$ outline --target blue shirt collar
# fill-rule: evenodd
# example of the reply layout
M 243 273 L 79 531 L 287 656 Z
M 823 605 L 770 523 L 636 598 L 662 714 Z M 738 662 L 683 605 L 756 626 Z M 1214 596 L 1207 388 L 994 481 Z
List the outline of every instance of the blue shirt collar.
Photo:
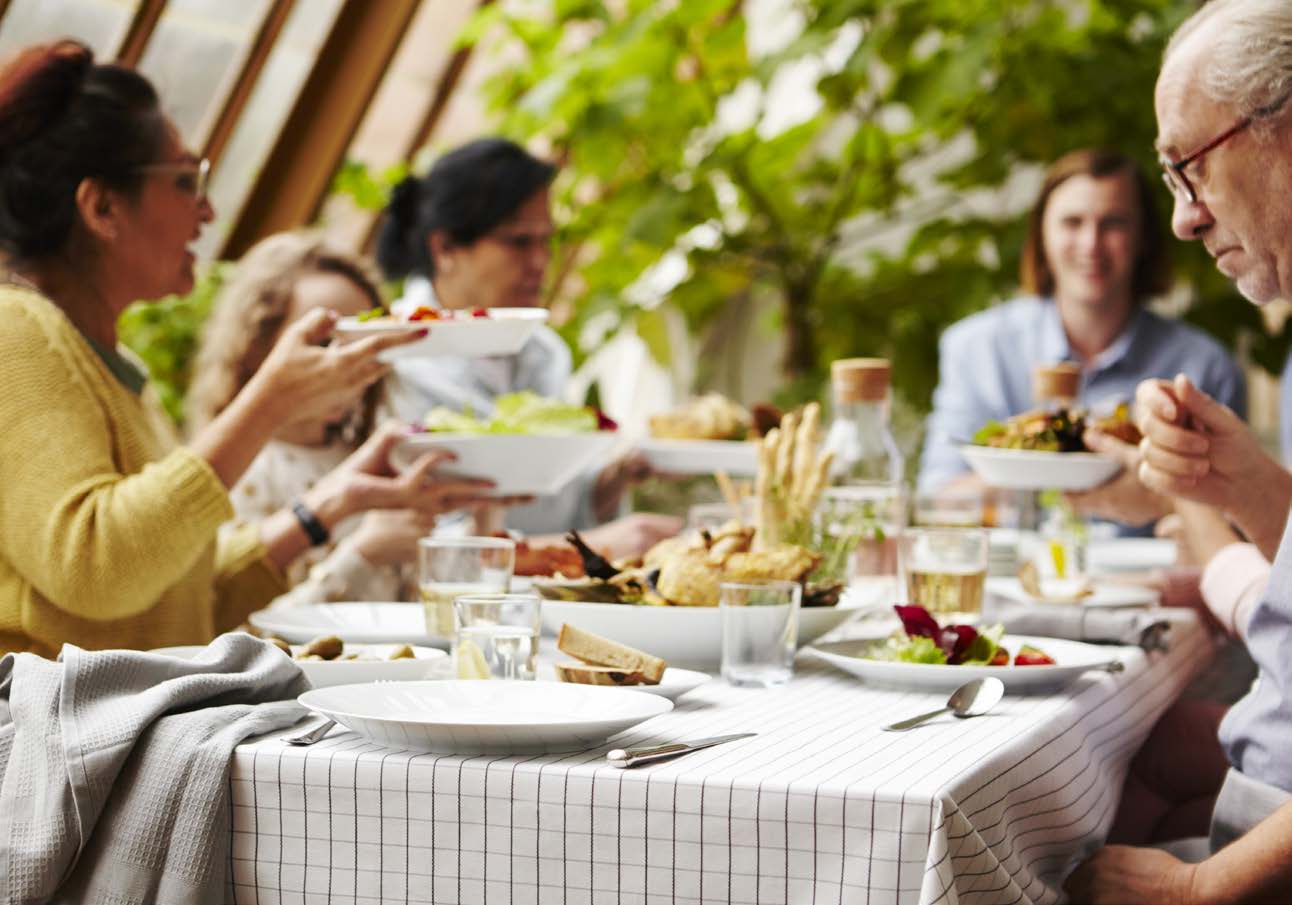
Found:
M 1147 314 L 1142 305 L 1135 305 L 1126 326 L 1110 345 L 1083 368 L 1083 382 L 1095 374 L 1110 369 L 1123 360 L 1131 351 Z M 1041 327 L 1039 349 L 1041 362 L 1050 364 L 1066 361 L 1077 361 L 1063 327 L 1056 303 L 1051 299 L 1046 299 L 1045 314 Z

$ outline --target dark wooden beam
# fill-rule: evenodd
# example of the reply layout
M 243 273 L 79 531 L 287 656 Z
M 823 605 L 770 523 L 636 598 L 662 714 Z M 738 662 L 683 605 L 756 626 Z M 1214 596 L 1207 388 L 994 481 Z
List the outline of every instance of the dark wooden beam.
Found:
M 315 217 L 348 146 L 418 6 L 419 0 L 345 0 L 319 55 L 280 132 L 253 189 L 231 228 L 220 255 L 224 258 L 237 258 L 259 239 L 276 232 L 305 225 Z

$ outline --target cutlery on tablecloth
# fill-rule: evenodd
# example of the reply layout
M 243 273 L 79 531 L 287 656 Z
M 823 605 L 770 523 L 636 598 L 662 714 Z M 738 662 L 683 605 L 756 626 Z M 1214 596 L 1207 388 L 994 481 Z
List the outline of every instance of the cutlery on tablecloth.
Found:
M 970 681 L 957 688 L 948 699 L 946 706 L 911 718 L 884 726 L 884 731 L 904 731 L 915 727 L 928 720 L 951 711 L 957 717 L 963 718 L 980 715 L 992 709 L 1002 699 L 1004 692 L 1004 684 L 996 677 L 982 677 Z
M 721 736 L 690 742 L 669 743 L 646 747 L 627 749 L 614 749 L 607 753 L 607 760 L 613 767 L 626 768 L 699 750 L 728 742 L 755 736 L 757 733 L 750 732 Z
M 295 746 L 306 746 L 314 744 L 324 738 L 337 723 L 331 719 L 326 719 L 324 722 L 304 732 L 291 736 L 286 737 L 282 740 L 287 744 Z

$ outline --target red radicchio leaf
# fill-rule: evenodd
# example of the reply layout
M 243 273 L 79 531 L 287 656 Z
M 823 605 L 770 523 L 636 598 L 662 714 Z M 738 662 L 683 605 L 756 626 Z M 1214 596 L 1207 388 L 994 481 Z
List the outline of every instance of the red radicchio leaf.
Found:
M 947 654 L 947 662 L 951 665 L 957 665 L 961 663 L 970 646 L 978 635 L 976 629 L 969 625 L 955 624 L 943 629 L 938 640 L 939 647 Z
M 929 637 L 938 643 L 941 633 L 941 627 L 924 607 L 912 605 L 894 605 L 894 609 L 902 622 L 904 630 L 911 637 L 922 636 Z

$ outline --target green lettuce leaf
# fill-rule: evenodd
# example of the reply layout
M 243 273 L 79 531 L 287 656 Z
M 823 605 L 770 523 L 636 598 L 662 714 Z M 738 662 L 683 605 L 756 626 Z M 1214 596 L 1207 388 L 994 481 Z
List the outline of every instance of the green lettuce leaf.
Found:
M 542 397 L 529 391 L 500 395 L 495 401 L 495 413 L 491 419 L 486 420 L 475 417 L 469 410 L 460 413 L 443 406 L 437 406 L 428 413 L 423 424 L 426 431 L 463 433 L 536 434 L 561 434 L 594 432 L 599 428 L 596 414 L 586 407 L 573 405 Z
M 998 623 L 991 627 L 979 630 L 977 636 L 967 649 L 960 665 L 985 665 L 989 663 L 995 654 L 1005 633 L 1004 625 Z
M 903 634 L 901 638 L 890 638 L 884 646 L 875 648 L 870 655 L 870 659 L 911 663 L 946 664 L 946 655 L 931 638 L 924 636 L 908 637 Z

